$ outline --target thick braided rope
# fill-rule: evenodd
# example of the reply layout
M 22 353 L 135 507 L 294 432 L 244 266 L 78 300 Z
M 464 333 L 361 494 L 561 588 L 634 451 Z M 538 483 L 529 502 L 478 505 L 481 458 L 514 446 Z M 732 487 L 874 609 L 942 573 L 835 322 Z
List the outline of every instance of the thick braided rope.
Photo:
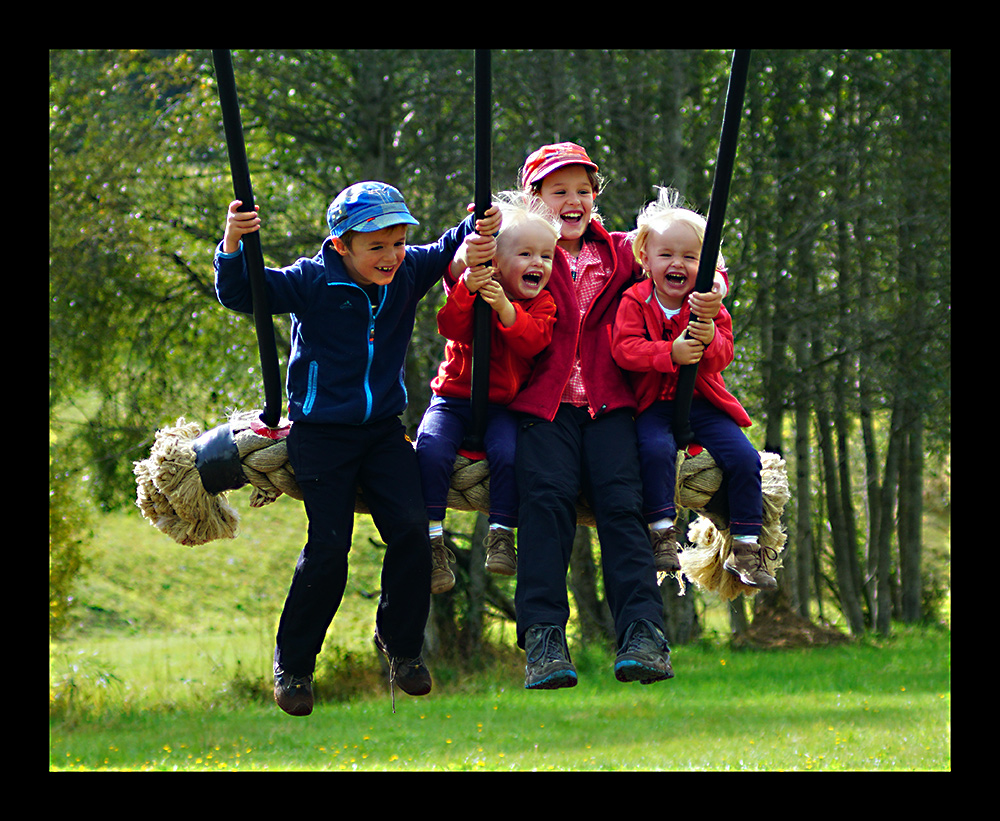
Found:
M 699 513 L 698 517 L 688 526 L 689 546 L 680 552 L 681 572 L 699 587 L 716 593 L 724 600 L 733 600 L 741 593 L 753 597 L 759 590 L 742 583 L 739 578 L 723 569 L 732 548 L 732 537 L 728 528 L 728 521 L 706 508 L 722 481 L 722 473 L 706 449 L 693 455 L 683 450 L 678 453 L 678 484 L 675 503 Z M 782 519 L 785 506 L 790 497 L 785 461 L 775 454 L 760 450 L 763 505 L 763 523 L 759 540 L 762 550 L 764 568 L 772 575 L 782 566 L 781 556 L 787 537 Z
M 137 484 L 137 505 L 146 519 L 181 545 L 197 545 L 224 538 L 234 538 L 238 530 L 239 515 L 227 502 L 226 493 L 211 494 L 204 490 L 195 462 L 193 443 L 203 432 L 199 425 L 179 418 L 174 426 L 157 431 L 149 459 L 133 463 Z M 693 545 L 681 553 L 684 574 L 700 586 L 732 598 L 740 592 L 755 592 L 721 569 L 731 544 L 726 521 L 705 508 L 722 482 L 722 473 L 706 450 L 697 456 L 679 455 L 677 504 L 701 514 L 688 533 Z M 233 414 L 229 422 L 246 482 L 251 485 L 250 507 L 261 507 L 275 501 L 282 493 L 301 501 L 302 495 L 289 462 L 285 440 L 257 435 L 250 426 L 259 415 L 256 411 Z M 761 543 L 779 553 L 786 540 L 780 517 L 789 495 L 783 459 L 761 452 L 765 511 Z M 455 510 L 489 512 L 489 469 L 487 461 L 457 456 L 446 506 Z M 577 503 L 577 524 L 595 526 L 593 513 L 582 498 Z M 358 513 L 369 513 L 360 491 L 355 505 Z M 781 566 L 777 558 L 771 568 Z
M 137 505 L 146 519 L 181 545 L 197 545 L 224 538 L 234 538 L 238 531 L 239 516 L 226 500 L 226 493 L 210 494 L 203 488 L 192 443 L 204 432 L 199 425 L 179 418 L 174 426 L 157 431 L 149 458 L 133 463 L 137 486 Z M 250 506 L 259 507 L 272 503 L 282 494 L 301 500 L 303 495 L 296 482 L 284 439 L 273 439 L 258 434 L 250 427 L 260 414 L 253 411 L 234 414 L 229 422 L 244 476 L 251 487 Z M 486 460 L 473 460 L 461 455 L 457 458 L 446 505 L 454 510 L 489 512 L 489 470 Z M 582 524 L 593 524 L 592 516 L 584 505 L 579 510 Z M 356 512 L 369 513 L 359 489 Z

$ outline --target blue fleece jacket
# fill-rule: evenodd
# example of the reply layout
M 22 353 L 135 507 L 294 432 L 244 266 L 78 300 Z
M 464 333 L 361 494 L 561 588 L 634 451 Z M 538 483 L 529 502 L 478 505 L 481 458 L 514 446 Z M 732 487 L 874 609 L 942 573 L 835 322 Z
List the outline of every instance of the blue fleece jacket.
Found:
M 380 286 L 378 303 L 375 309 L 364 290 L 351 279 L 329 237 L 313 259 L 302 258 L 284 269 L 264 269 L 268 302 L 272 314 L 290 313 L 292 321 L 292 347 L 287 376 L 288 419 L 322 423 L 359 424 L 374 422 L 402 413 L 407 401 L 404 379 L 405 354 L 413 331 L 417 303 L 444 273 L 464 237 L 474 229 L 471 216 L 428 246 L 407 246 L 404 260 L 389 286 Z M 221 304 L 237 312 L 252 314 L 253 306 L 248 274 L 242 250 L 231 256 L 221 252 L 221 242 L 215 253 L 216 291 Z

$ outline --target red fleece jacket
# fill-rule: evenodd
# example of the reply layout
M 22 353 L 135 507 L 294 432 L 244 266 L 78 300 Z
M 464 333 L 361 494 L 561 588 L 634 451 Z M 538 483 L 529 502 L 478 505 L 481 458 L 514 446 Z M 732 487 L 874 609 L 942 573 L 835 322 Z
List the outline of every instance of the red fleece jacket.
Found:
M 690 320 L 690 309 L 686 301 L 679 314 L 668 320 L 655 298 L 653 281 L 646 279 L 628 290 L 623 296 L 617 315 L 613 338 L 612 351 L 616 362 L 629 373 L 637 399 L 639 414 L 656 401 L 672 399 L 675 394 L 680 367 L 672 360 L 672 342 L 681 335 Z M 734 347 L 731 317 L 723 306 L 715 319 L 715 334 L 699 364 L 694 389 L 694 396 L 705 399 L 728 414 L 740 427 L 749 427 L 752 423 L 746 411 L 725 387 L 722 372 L 733 361 Z
M 587 239 L 596 242 L 606 270 L 612 272 L 604 288 L 592 301 L 582 321 L 570 272 L 569 259 L 563 250 L 558 248 L 548 288 L 557 304 L 558 318 L 554 328 L 552 341 L 539 358 L 527 384 L 510 405 L 512 410 L 528 413 L 551 421 L 555 417 L 563 390 L 568 380 L 578 351 L 591 414 L 595 416 L 619 408 L 636 408 L 636 400 L 628 381 L 611 356 L 611 336 L 621 294 L 643 274 L 633 259 L 630 234 L 607 232 L 598 221 L 591 221 Z
M 531 300 L 512 300 L 517 315 L 511 328 L 504 327 L 495 311 L 491 311 L 491 333 L 488 402 L 506 405 L 512 401 L 531 372 L 537 355 L 550 343 L 556 318 L 556 304 L 551 294 L 544 290 Z M 475 296 L 460 282 L 455 282 L 446 277 L 444 282 L 449 297 L 437 316 L 439 332 L 448 339 L 444 360 L 430 386 L 435 394 L 448 397 L 469 398 L 471 394 L 472 350 Z

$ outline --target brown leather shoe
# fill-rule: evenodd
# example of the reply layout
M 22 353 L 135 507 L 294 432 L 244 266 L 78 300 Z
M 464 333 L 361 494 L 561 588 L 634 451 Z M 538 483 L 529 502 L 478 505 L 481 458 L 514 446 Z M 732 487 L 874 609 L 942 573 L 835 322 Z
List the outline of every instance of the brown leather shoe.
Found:
M 775 551 L 761 546 L 755 543 L 749 543 L 734 539 L 731 553 L 725 560 L 723 565 L 725 570 L 738 577 L 743 584 L 763 590 L 774 590 L 778 586 L 775 577 L 768 572 L 765 563 L 765 550 L 776 556 Z
M 389 677 L 392 709 L 395 714 L 395 705 L 394 688 L 397 683 L 406 694 L 413 696 L 422 696 L 428 694 L 432 688 L 432 679 L 429 671 L 420 655 L 414 658 L 392 656 L 377 630 L 374 638 L 376 646 L 384 655 L 389 665 Z
M 275 700 L 279 707 L 287 713 L 294 716 L 307 716 L 311 713 L 313 708 L 312 675 L 302 676 L 295 676 L 276 669 L 275 673 L 274 694 Z
M 431 538 L 432 557 L 431 594 L 438 594 L 446 592 L 452 589 L 455 583 L 455 576 L 449 564 L 455 561 L 455 557 L 451 550 L 446 547 L 443 536 L 435 536 Z
M 485 569 L 492 573 L 505 576 L 516 576 L 517 562 L 515 540 L 515 535 L 513 531 L 498 528 L 490 530 L 484 542 L 486 552 Z
M 655 530 L 651 531 L 651 541 L 653 549 L 656 570 L 669 573 L 680 570 L 680 563 L 678 555 L 678 541 L 679 529 L 675 526 L 671 526 L 664 529 Z

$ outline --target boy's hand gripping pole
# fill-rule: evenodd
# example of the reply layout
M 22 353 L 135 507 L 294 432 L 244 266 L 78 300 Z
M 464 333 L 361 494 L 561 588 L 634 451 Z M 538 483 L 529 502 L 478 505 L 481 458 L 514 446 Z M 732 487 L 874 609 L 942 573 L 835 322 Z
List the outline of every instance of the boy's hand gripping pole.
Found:
M 264 266 L 259 231 L 243 235 L 243 249 L 251 286 L 254 319 L 265 392 L 265 402 L 261 419 L 268 428 L 277 429 L 281 410 L 281 386 L 273 324 L 267 301 L 264 277 Z M 235 198 L 243 203 L 238 210 L 252 212 L 255 208 L 246 153 L 237 92 L 230 50 L 212 50 L 221 105 L 228 152 L 233 180 Z
M 721 135 L 706 228 L 694 290 L 704 293 L 710 292 L 713 284 L 730 184 L 734 165 L 751 50 L 735 50 L 732 61 Z M 674 435 L 678 447 L 683 448 L 695 440 L 689 417 L 698 363 L 680 366 L 675 398 Z

